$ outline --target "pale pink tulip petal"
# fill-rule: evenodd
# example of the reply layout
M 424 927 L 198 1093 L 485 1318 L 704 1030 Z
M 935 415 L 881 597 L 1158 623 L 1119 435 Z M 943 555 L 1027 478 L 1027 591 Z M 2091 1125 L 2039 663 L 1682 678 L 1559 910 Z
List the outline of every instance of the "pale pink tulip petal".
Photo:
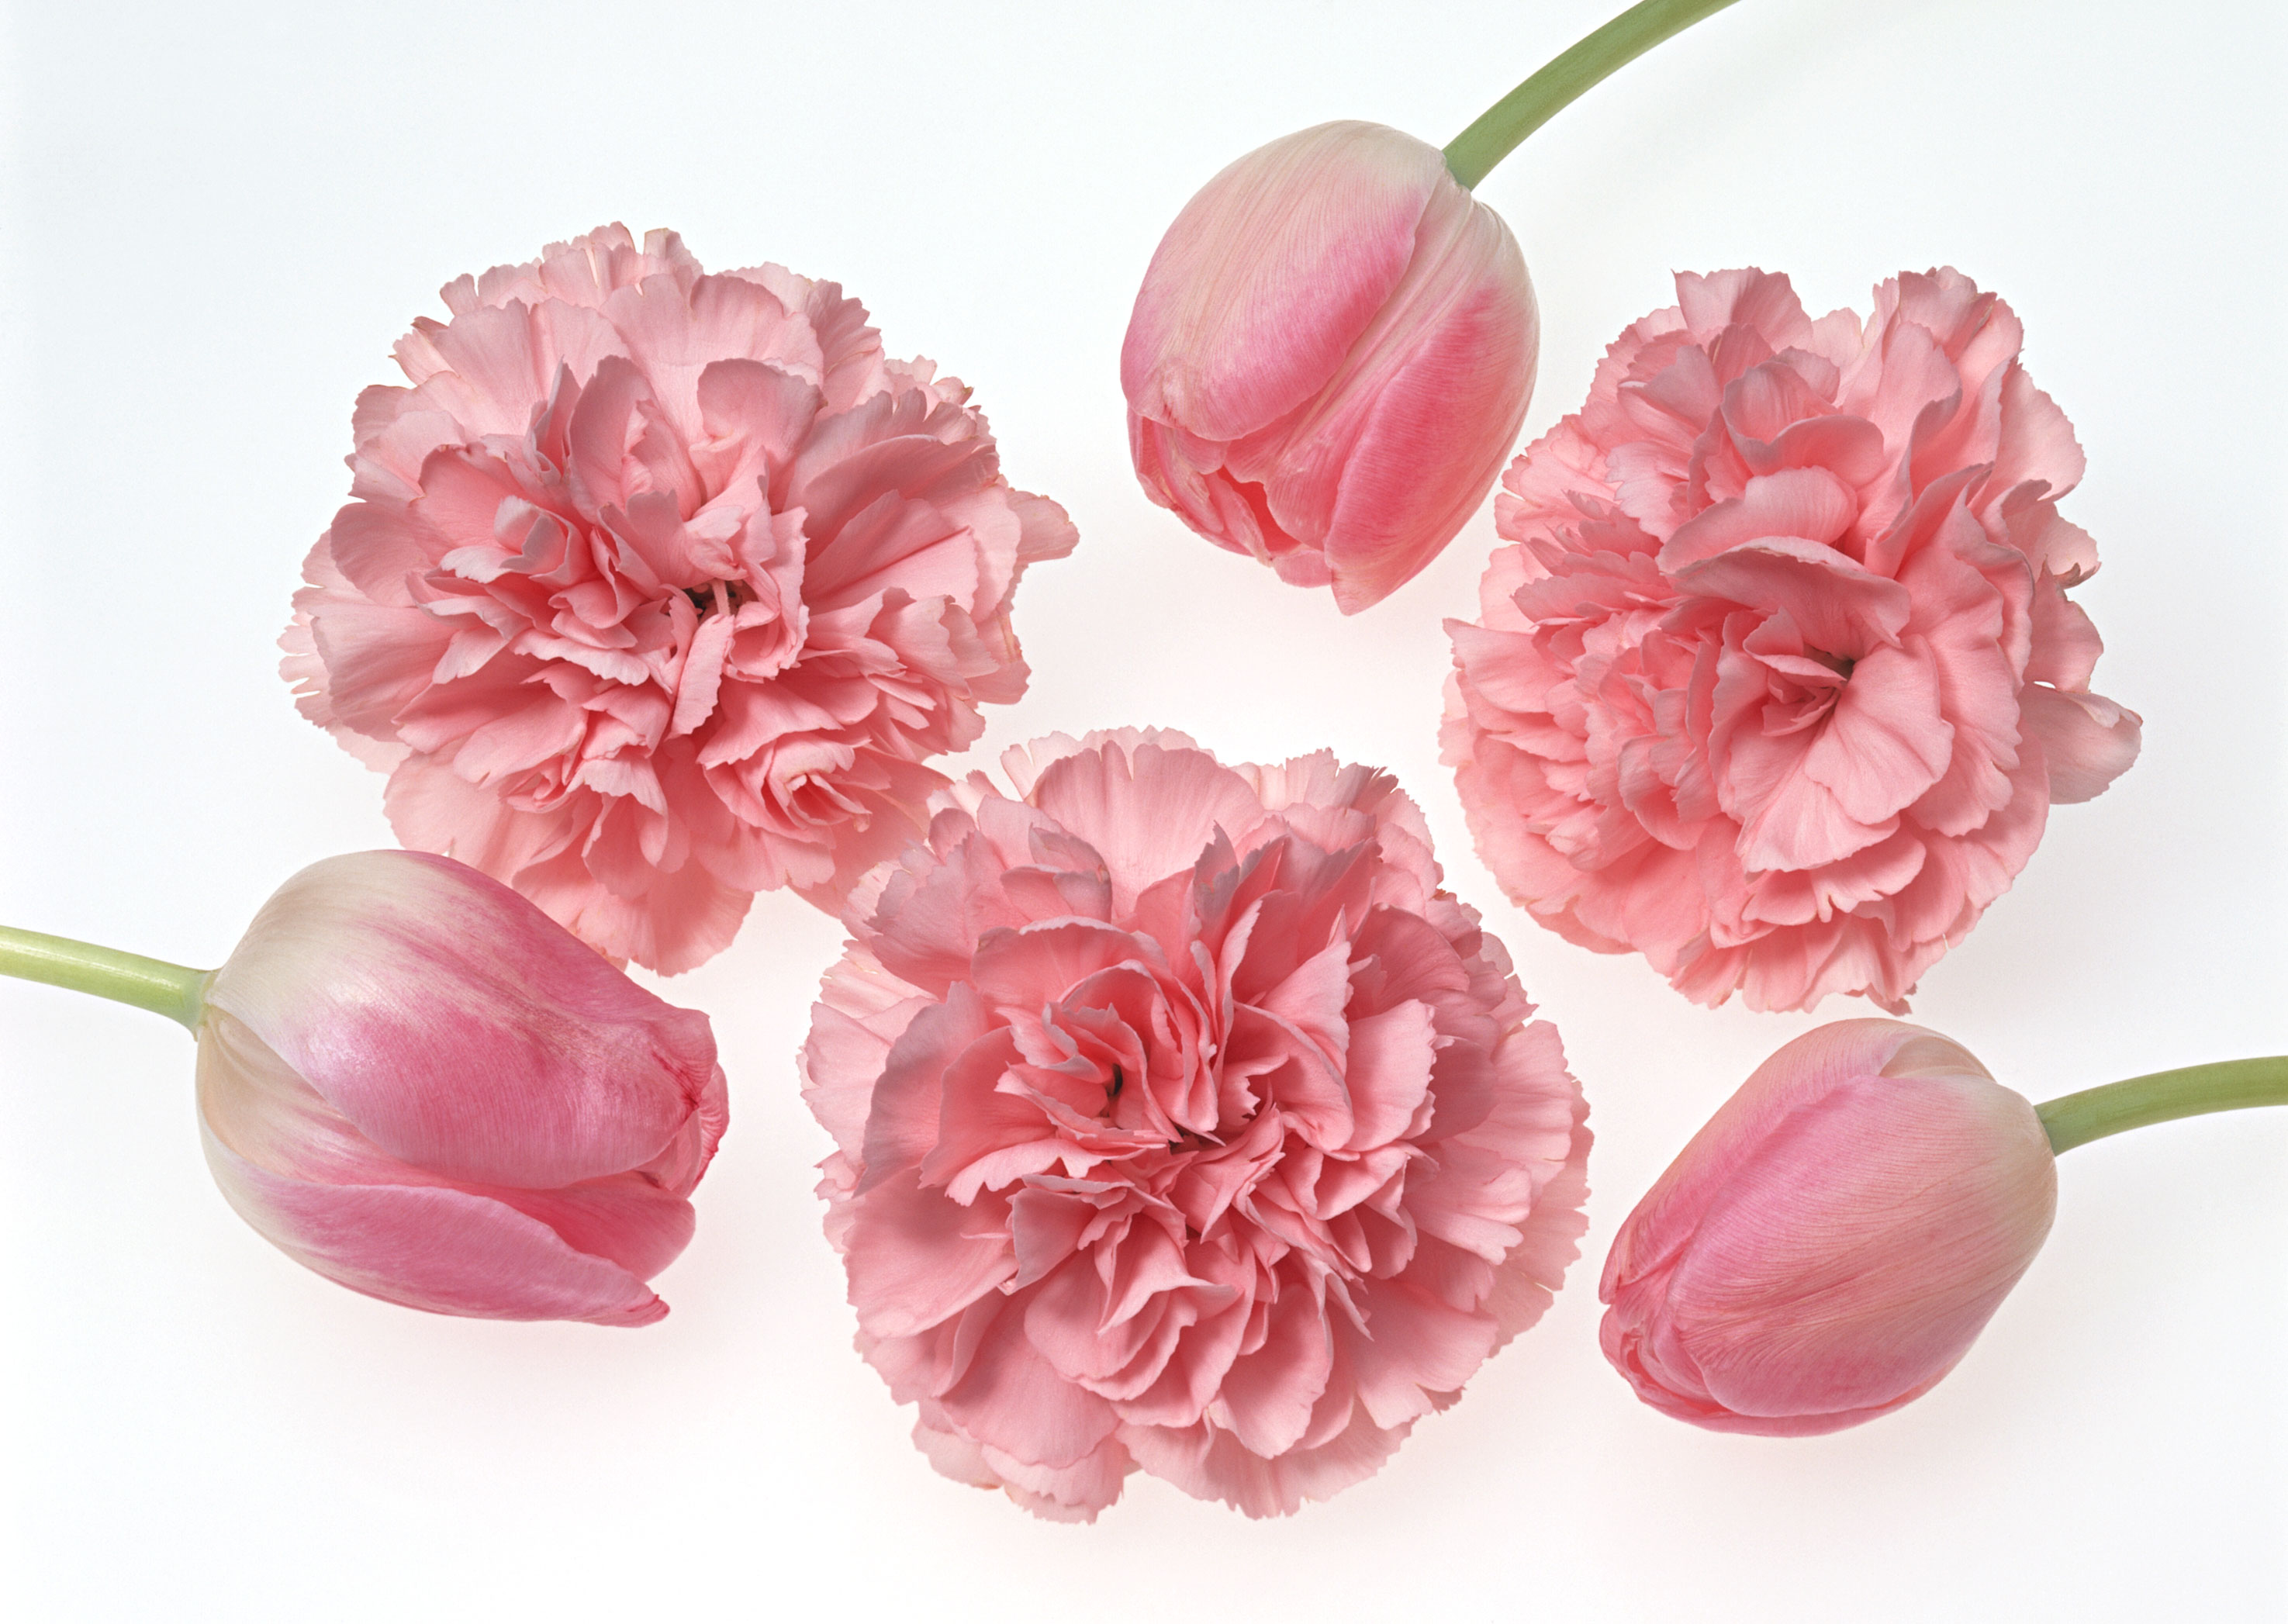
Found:
M 303 1265 L 367 1295 L 432 1312 L 503 1319 L 572 1319 L 614 1326 L 642 1326 L 663 1318 L 667 1307 L 638 1275 L 608 1258 L 579 1251 L 545 1224 L 493 1199 L 452 1186 L 307 1184 L 278 1176 L 242 1160 L 208 1135 L 209 1164 L 230 1204 L 259 1232 Z
M 1452 186 L 1437 150 L 1365 124 L 1338 122 L 1287 136 L 1229 165 L 1200 190 L 1171 226 L 1146 275 L 1122 353 L 1123 386 L 1143 417 L 1183 423 L 1193 432 L 1219 440 L 1235 440 L 1302 405 L 1334 373 L 1398 286 L 1417 253 L 1417 228 L 1442 180 Z
M 632 983 L 506 888 L 431 853 L 374 853 L 330 859 L 298 874 L 272 899 L 208 989 L 208 1002 L 245 1024 L 324 1099 L 389 1154 L 472 1182 L 547 1190 L 618 1172 L 655 1158 L 699 1107 L 717 1071 L 705 1017 L 670 1007 Z M 311 964 L 335 966 L 322 980 L 310 976 Z M 486 1080 L 481 1090 L 455 1084 L 470 1076 Z
M 616 1264 L 640 1279 L 650 1279 L 682 1254 L 695 1232 L 695 1215 L 687 1199 L 645 1174 L 632 1171 L 553 1191 L 497 1189 L 488 1192 L 494 1199 L 546 1226 L 574 1250 Z

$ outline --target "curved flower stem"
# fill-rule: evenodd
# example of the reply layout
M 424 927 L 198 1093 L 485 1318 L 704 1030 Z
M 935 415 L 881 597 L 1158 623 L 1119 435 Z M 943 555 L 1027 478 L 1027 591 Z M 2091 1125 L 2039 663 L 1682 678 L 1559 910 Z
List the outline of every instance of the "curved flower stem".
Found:
M 1472 188 L 1520 143 L 1567 105 L 1621 67 L 1678 32 L 1732 4 L 1734 0 L 1641 0 L 1544 66 L 1483 114 L 1443 149 L 1449 169 L 1464 188 Z
M 0 926 L 0 974 L 66 987 L 161 1013 L 191 1029 L 203 1013 L 203 990 L 212 973 L 60 937 Z
M 2185 1116 L 2235 1109 L 2288 1104 L 2288 1056 L 2234 1060 L 2165 1071 L 2080 1091 L 2042 1103 L 2037 1109 L 2055 1153 L 2119 1132 Z

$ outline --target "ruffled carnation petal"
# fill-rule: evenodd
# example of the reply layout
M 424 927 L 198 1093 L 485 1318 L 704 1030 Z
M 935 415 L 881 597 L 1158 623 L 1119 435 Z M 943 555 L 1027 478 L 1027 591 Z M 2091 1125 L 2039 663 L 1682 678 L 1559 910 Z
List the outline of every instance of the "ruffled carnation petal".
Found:
M 861 1324 L 860 1350 L 921 1413 L 915 1438 L 941 1471 L 1058 1519 L 1092 1518 L 1136 1467 L 1256 1516 L 1283 1515 L 1370 1474 L 1419 1417 L 1448 1405 L 1485 1358 L 1545 1308 L 1583 1231 L 1586 1112 L 1552 1029 L 1531 1016 L 1500 946 L 1443 890 L 1420 814 L 1387 777 L 1319 754 L 1274 766 L 1225 766 L 1179 733 L 1130 731 L 1037 741 L 1004 757 L 1013 796 L 980 774 L 941 797 L 927 838 L 859 887 L 846 957 L 826 978 L 803 1057 L 806 1098 L 838 1143 L 821 1184 Z
M 856 878 L 920 830 L 920 804 L 945 780 L 923 763 L 975 739 L 981 704 L 1013 701 L 1027 681 L 1009 607 L 1025 566 L 1070 551 L 1076 535 L 1057 504 L 1007 487 L 989 431 L 957 382 L 885 357 L 862 305 L 775 266 L 706 275 L 671 232 L 635 241 L 614 226 L 445 289 L 450 321 L 418 321 L 396 353 L 413 387 L 367 391 L 354 418 L 353 495 L 307 561 L 284 668 L 305 713 L 393 778 L 386 804 L 401 840 L 457 858 L 516 887 L 602 952 L 673 974 L 727 946 L 756 891 L 786 885 L 832 910 Z
M 1712 1004 L 1740 991 L 1755 1009 L 1806 1009 L 1830 993 L 1859 993 L 1897 1012 L 1922 972 L 1967 931 L 2031 854 L 2051 803 L 2094 796 L 2135 758 L 2139 718 L 2087 689 L 2101 646 L 2086 617 L 2063 593 L 2096 567 L 2094 546 L 2055 510 L 2083 469 L 2069 424 L 2018 363 L 2021 328 L 2007 306 L 1950 269 L 1902 276 L 1877 289 L 1873 317 L 1807 318 L 1786 280 L 1754 270 L 1677 277 L 1678 305 L 1634 324 L 1609 351 L 1586 402 L 1511 466 L 1477 623 L 1449 622 L 1456 662 L 1441 740 L 1481 852 L 1512 898 L 1566 938 L 1602 952 L 1639 950 L 1682 992 Z

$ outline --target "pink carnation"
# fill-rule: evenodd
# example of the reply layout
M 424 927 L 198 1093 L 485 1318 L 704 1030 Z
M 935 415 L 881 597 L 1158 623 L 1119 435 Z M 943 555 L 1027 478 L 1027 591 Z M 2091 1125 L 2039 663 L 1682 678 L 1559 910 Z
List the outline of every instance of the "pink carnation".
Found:
M 1225 767 L 1180 733 L 1127 731 L 1041 741 L 1004 756 L 1013 798 L 976 774 L 943 798 L 927 839 L 868 879 L 851 911 L 856 939 L 826 978 L 803 1058 L 808 1101 L 839 1147 L 824 1165 L 829 1232 L 844 1255 L 864 1355 L 920 1414 L 915 1437 L 938 1470 L 1059 1519 L 1092 1519 L 1136 1467 L 1257 1516 L 1287 1513 L 1373 1473 L 1422 1415 L 1450 1404 L 1482 1362 L 1545 1308 L 1584 1228 L 1585 1109 L 1553 1027 L 1530 1015 L 1503 948 L 1440 883 L 1419 812 L 1387 776 L 1319 754 L 1273 767 Z
M 512 884 L 603 952 L 671 972 L 697 965 L 730 942 L 755 891 L 789 884 L 822 901 L 920 829 L 920 806 L 944 779 L 919 763 L 976 738 L 981 703 L 1015 701 L 1028 680 L 1008 611 L 1024 566 L 1071 550 L 1075 531 L 1055 503 L 1007 487 L 984 418 L 928 362 L 888 360 L 857 302 L 775 265 L 706 276 L 673 233 L 652 232 L 640 250 L 616 225 L 441 290 L 451 321 L 417 321 L 395 353 L 412 386 L 368 388 L 354 414 L 353 498 L 309 555 L 283 665 L 306 715 L 389 777 L 387 813 L 406 844 L 447 853 Z
M 1950 268 L 1885 282 L 1867 324 L 1847 311 L 1808 321 L 1786 279 L 1752 270 L 1676 277 L 1680 305 L 1639 321 L 1608 351 L 1585 403 L 1511 466 L 1497 522 L 1513 545 L 1496 551 L 1482 587 L 1482 624 L 1450 623 L 1457 667 L 1442 740 L 1481 852 L 1512 898 L 1567 939 L 1601 951 L 1641 950 L 1679 989 L 1712 1005 L 1741 989 L 1753 1009 L 1807 1009 L 1830 993 L 1863 993 L 1892 1011 L 2020 871 L 2040 838 L 2050 804 L 2094 797 L 2136 757 L 2141 719 L 2087 686 L 2101 643 L 2066 591 L 2098 567 L 2093 541 L 2055 510 L 2085 466 L 2067 419 L 2017 361 L 2022 331 L 2009 307 Z

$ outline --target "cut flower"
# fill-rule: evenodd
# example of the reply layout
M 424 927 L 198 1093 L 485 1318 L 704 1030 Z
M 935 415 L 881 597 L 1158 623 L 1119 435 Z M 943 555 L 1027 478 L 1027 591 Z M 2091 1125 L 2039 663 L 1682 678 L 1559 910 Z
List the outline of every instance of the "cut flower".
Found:
M 2021 327 L 2007 305 L 1950 269 L 1900 276 L 1877 289 L 1874 316 L 1807 318 L 1786 278 L 1750 270 L 1677 277 L 1679 304 L 1635 323 L 1607 353 L 1585 405 L 1517 459 L 1497 511 L 1503 547 L 1483 577 L 1481 623 L 1449 622 L 1456 656 L 1442 741 L 1481 853 L 1513 899 L 1567 939 L 1602 951 L 1640 950 L 1687 995 L 1712 1005 L 1740 991 L 1755 1009 L 1807 1009 L 1830 993 L 1863 993 L 1893 1012 L 2025 865 L 2054 804 L 2094 797 L 2136 757 L 2141 718 L 2088 687 L 2101 642 L 2067 590 L 2097 569 L 2094 543 L 2055 506 L 2084 471 L 2070 424 L 2020 366 Z
M 915 1438 L 939 1470 L 1060 1519 L 1093 1518 L 1136 1467 L 1258 1517 L 1291 1512 L 1373 1473 L 1422 1415 L 1450 1404 L 1483 1360 L 1545 1310 L 1585 1227 L 1586 1112 L 1553 1027 L 1535 1021 L 1501 947 L 1441 884 L 1420 813 L 1388 776 L 1317 754 L 1276 766 L 1223 765 L 1180 733 L 1128 730 L 1042 740 L 1003 757 L 1013 794 L 975 774 L 944 795 L 926 840 L 866 879 L 846 915 L 855 939 L 825 979 L 803 1058 L 806 1098 L 838 1147 L 823 1166 L 829 1233 L 844 1255 L 862 1353 L 919 1414 Z
M 1295 585 L 1329 586 L 1345 614 L 1372 606 L 1424 568 L 1477 510 L 1512 450 L 1530 396 L 1538 351 L 1538 314 L 1522 254 L 1501 218 L 1458 184 L 1439 148 L 1386 126 L 1346 120 L 1293 133 L 1241 157 L 1208 182 L 1170 226 L 1148 269 L 1122 348 L 1132 463 L 1147 495 L 1219 547 L 1256 557 Z
M 1055 503 L 1009 488 L 983 417 L 928 362 L 889 360 L 855 300 L 774 265 L 707 276 L 671 232 L 652 232 L 640 248 L 616 225 L 443 289 L 450 321 L 417 321 L 395 353 L 412 386 L 368 388 L 355 410 L 353 498 L 311 552 L 283 647 L 302 712 L 390 777 L 386 810 L 402 842 L 451 855 L 512 884 L 605 954 L 673 973 L 727 946 L 757 891 L 790 885 L 830 907 L 846 883 L 919 831 L 921 805 L 944 779 L 921 763 L 975 739 L 981 703 L 1013 701 L 1027 685 L 1009 605 L 1025 566 L 1070 551 L 1076 533 Z
M 1975 1057 L 1943 1035 L 1890 1020 L 1857 1019 L 1821 1026 L 1775 1052 L 1699 1131 L 1620 1227 L 1603 1270 L 1601 1348 L 1646 1404 L 1706 1429 L 1777 1437 L 1835 1431 L 1891 1412 L 1927 1392 L 1957 1364 L 2039 1250 L 2055 1214 L 2056 1160 L 2035 1105 L 1992 1079 Z
M 680 1254 L 694 1232 L 691 1197 L 727 1127 L 726 1082 L 706 1016 L 663 1003 L 504 886 L 457 862 L 425 852 L 386 851 L 332 857 L 298 873 L 266 904 L 226 962 L 205 979 L 196 1026 L 198 1109 L 208 1161 L 226 1198 L 258 1232 L 300 1264 L 362 1294 L 429 1311 L 493 1319 L 566 1319 L 621 1327 L 654 1323 L 668 1308 L 646 1283 Z

